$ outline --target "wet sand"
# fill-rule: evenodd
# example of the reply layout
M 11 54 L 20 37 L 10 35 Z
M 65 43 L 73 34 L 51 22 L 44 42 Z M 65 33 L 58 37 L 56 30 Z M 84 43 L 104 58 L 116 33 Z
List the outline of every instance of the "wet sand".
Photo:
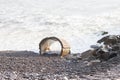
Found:
M 62 58 L 59 56 L 55 55 L 49 56 L 51 55 L 40 55 L 37 53 L 30 51 L 0 51 L 0 80 L 119 80 L 120 78 L 120 56 L 115 57 L 110 59 L 111 60 L 100 62 L 95 60 L 91 60 L 89 59 L 83 60 L 76 58 L 72 55 L 68 58 L 69 57 Z

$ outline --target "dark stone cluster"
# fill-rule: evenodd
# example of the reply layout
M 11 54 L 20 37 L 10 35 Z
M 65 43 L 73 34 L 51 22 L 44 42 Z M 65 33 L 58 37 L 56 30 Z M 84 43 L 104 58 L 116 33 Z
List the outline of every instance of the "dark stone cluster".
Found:
M 120 35 L 109 35 L 107 36 L 106 36 L 97 41 L 97 43 L 101 44 L 102 45 L 97 48 L 93 50 L 96 52 L 93 54 L 95 57 L 100 59 L 101 60 L 107 60 L 114 57 L 119 55 L 120 51 Z

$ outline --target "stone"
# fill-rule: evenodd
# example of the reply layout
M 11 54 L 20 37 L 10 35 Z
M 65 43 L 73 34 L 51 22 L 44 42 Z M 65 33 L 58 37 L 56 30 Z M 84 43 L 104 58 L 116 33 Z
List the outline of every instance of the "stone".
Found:
M 120 51 L 120 36 L 118 35 L 110 35 L 106 36 L 97 41 L 97 43 L 100 43 L 98 44 L 104 43 L 99 47 L 94 46 L 90 47 L 94 49 L 93 50 L 92 55 L 95 56 L 95 57 L 100 59 L 101 60 L 107 60 L 116 56 L 117 56 L 117 55 Z

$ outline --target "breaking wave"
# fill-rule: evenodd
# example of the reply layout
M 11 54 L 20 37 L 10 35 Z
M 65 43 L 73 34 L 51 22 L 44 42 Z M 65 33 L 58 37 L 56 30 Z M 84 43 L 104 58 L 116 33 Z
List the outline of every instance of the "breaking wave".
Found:
M 116 0 L 114 0 L 117 5 L 112 7 L 112 6 L 108 7 L 104 6 L 105 7 L 104 11 L 99 14 L 94 12 L 94 16 L 90 11 L 87 12 L 82 10 L 84 9 L 90 10 L 89 9 L 88 6 L 83 6 L 82 3 L 78 6 L 74 7 L 71 6 L 74 5 L 74 6 L 78 3 L 72 0 L 71 1 L 65 0 L 67 1 L 62 0 L 58 0 L 58 2 L 54 0 L 52 0 L 51 4 L 50 1 L 46 0 L 41 5 L 40 7 L 39 5 L 42 1 L 43 0 L 39 0 L 39 3 L 33 0 L 29 1 L 28 0 L 24 1 L 20 0 L 17 1 L 13 0 L 9 0 L 7 1 L 0 1 L 0 44 L 1 42 L 0 50 L 28 50 L 37 52 L 39 51 L 38 46 L 39 42 L 44 38 L 48 36 L 52 36 L 61 37 L 65 39 L 70 43 L 72 52 L 75 53 L 82 52 L 88 49 L 90 49 L 90 45 L 92 45 L 96 44 L 96 41 L 102 37 L 101 33 L 105 31 L 111 34 L 120 34 L 120 11 L 119 6 L 120 2 Z M 97 4 L 97 2 L 91 2 L 88 0 L 86 0 L 86 4 L 90 3 L 89 5 L 96 4 L 96 5 L 91 6 L 92 8 L 98 5 Z M 55 2 L 58 4 L 51 6 L 52 1 L 53 2 Z M 99 5 L 98 10 L 99 8 L 102 12 L 102 6 Z M 97 8 L 96 10 L 92 10 L 97 13 Z M 66 5 L 66 3 L 69 3 L 69 6 Z M 112 2 L 108 4 L 111 6 Z M 82 7 L 84 8 L 82 9 L 80 8 Z M 84 0 L 83 3 L 85 3 Z M 11 2 L 11 4 L 8 3 Z M 108 10 L 108 12 L 105 11 Z M 68 12 L 68 13 L 65 12 L 69 11 Z M 101 3 L 102 5 L 102 0 Z

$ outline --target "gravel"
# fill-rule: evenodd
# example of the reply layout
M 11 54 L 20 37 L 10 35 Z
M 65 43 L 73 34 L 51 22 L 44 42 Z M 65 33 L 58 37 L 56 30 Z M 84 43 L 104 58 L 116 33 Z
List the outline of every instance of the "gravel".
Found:
M 48 55 L 44 56 L 38 54 L 30 51 L 1 51 L 0 54 L 0 80 L 120 80 L 120 56 L 119 56 L 112 58 L 107 61 L 100 62 L 99 60 L 83 60 L 73 57 L 69 58 L 61 58 L 60 56 L 56 56 L 52 55 L 53 56 Z

